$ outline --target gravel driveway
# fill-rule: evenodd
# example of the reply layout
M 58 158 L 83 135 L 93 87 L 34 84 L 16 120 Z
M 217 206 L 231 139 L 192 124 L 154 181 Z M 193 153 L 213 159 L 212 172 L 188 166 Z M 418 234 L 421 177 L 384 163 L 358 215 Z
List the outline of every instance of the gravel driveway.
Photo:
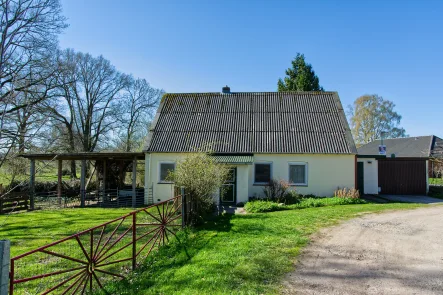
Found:
M 443 294 L 443 206 L 431 206 L 413 210 L 366 215 L 346 222 L 336 227 L 327 229 L 320 233 L 301 255 L 296 266 L 296 270 L 285 278 L 283 294 Z

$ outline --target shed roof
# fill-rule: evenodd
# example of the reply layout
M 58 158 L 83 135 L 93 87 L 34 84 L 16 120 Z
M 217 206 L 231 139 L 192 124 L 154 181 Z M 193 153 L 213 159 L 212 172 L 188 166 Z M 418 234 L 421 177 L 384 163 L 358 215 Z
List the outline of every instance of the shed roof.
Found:
M 240 93 L 207 93 L 167 94 L 163 97 L 155 118 L 151 127 L 145 147 L 146 152 L 191 152 L 196 150 L 207 149 L 217 153 L 302 153 L 325 154 L 356 154 L 357 152 L 340 100 L 336 92 L 244 92 Z
M 384 145 L 386 145 L 387 155 L 395 154 L 396 157 L 415 158 L 426 158 L 434 156 L 437 157 L 443 156 L 443 140 L 437 136 L 432 135 L 428 136 L 424 136 L 389 139 L 384 139 Z M 378 148 L 381 143 L 380 139 L 369 143 L 358 148 L 358 155 L 378 155 Z

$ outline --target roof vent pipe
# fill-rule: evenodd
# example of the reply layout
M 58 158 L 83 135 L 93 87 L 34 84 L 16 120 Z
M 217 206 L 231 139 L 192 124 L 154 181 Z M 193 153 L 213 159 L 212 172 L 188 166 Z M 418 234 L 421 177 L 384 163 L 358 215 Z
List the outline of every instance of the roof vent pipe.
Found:
M 222 88 L 222 93 L 228 94 L 229 92 L 230 94 L 230 86 L 229 88 L 226 84 L 226 86 Z

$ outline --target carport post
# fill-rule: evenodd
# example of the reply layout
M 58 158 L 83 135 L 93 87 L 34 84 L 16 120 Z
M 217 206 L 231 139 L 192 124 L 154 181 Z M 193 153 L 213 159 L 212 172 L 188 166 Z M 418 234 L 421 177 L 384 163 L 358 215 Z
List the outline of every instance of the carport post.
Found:
M 137 158 L 135 158 L 133 159 L 132 176 L 132 207 L 135 208 L 136 206 L 136 178 L 137 162 Z
M 35 204 L 34 204 L 35 186 L 35 159 L 31 159 L 30 168 L 30 187 L 29 191 L 30 203 L 30 210 L 34 210 Z
M 82 159 L 81 162 L 81 170 L 80 189 L 81 205 L 81 209 L 85 207 L 85 193 L 86 195 L 85 188 L 85 183 L 86 165 L 86 159 Z
M 61 206 L 62 204 L 62 160 L 58 160 L 58 174 L 57 189 L 58 205 Z

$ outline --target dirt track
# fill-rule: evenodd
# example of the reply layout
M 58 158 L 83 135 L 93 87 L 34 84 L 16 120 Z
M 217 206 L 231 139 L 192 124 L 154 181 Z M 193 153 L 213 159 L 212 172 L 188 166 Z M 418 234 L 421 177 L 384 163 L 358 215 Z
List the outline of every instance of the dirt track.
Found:
M 285 278 L 283 294 L 443 294 L 443 206 L 432 206 L 413 210 L 368 215 L 345 222 L 339 226 L 322 231 L 306 249 L 300 257 L 296 266 L 296 270 Z

